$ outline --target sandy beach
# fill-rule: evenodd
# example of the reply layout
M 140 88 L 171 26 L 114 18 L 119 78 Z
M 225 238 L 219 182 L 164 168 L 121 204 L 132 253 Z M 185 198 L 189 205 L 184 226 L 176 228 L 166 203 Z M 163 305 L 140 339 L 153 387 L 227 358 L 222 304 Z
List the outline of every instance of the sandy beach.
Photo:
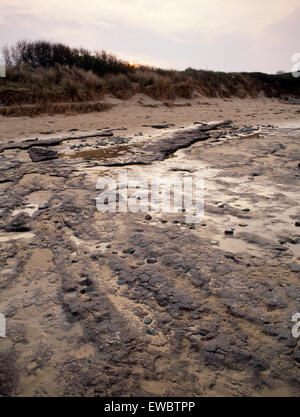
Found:
M 249 124 L 255 126 L 272 124 L 276 126 L 281 125 L 291 126 L 299 121 L 299 106 L 285 103 L 277 99 L 262 98 L 256 99 L 240 99 L 236 98 L 224 99 L 200 97 L 191 100 L 179 99 L 174 102 L 167 102 L 168 108 L 163 102 L 154 100 L 149 97 L 139 94 L 128 100 L 119 100 L 113 97 L 106 97 L 104 101 L 115 105 L 112 109 L 103 112 L 86 114 L 42 116 L 32 117 L 6 117 L 0 116 L 0 138 L 2 142 L 13 139 L 37 137 L 43 135 L 60 136 L 72 129 L 77 129 L 81 132 L 91 132 L 99 129 L 126 128 L 126 135 L 149 132 L 145 124 L 173 123 L 177 128 L 188 125 L 196 121 L 204 122 L 218 120 L 231 119 L 239 125 Z

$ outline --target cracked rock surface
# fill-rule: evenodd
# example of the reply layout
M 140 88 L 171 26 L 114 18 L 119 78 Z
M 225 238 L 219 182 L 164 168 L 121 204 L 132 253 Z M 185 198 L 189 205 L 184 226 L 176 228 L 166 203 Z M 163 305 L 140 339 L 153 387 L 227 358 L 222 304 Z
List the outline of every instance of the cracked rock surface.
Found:
M 264 127 L 256 137 L 248 126 L 243 138 L 234 135 L 234 126 L 221 126 L 211 133 L 202 128 L 201 137 L 207 140 L 189 140 L 190 128 L 142 145 L 148 156 L 147 165 L 127 164 L 128 174 L 148 178 L 199 174 L 205 178 L 205 215 L 202 222 L 191 226 L 183 213 L 103 213 L 97 211 L 95 201 L 99 193 L 96 189 L 96 179 L 103 176 L 116 178 L 119 172 L 118 161 L 123 167 L 136 156 L 131 149 L 123 148 L 122 154 L 89 159 L 68 157 L 63 143 L 53 145 L 53 150 L 64 157 L 36 162 L 29 160 L 26 149 L 4 149 L 0 156 L 0 263 L 0 310 L 6 316 L 7 338 L 0 338 L 0 396 L 142 396 L 151 395 L 182 396 L 215 396 L 300 395 L 300 339 L 292 336 L 292 314 L 300 310 L 300 230 L 294 223 L 300 220 L 299 205 L 299 129 L 276 129 Z M 174 146 L 174 137 L 184 137 L 185 146 Z M 224 230 L 234 230 L 233 234 L 225 235 Z M 96 140 L 87 138 L 91 146 Z

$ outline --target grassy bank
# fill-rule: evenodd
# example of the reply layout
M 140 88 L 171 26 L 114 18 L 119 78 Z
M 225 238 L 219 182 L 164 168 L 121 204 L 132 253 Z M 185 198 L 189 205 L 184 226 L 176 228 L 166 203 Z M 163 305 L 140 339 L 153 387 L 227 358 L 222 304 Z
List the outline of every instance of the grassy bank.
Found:
M 61 44 L 54 44 L 47 42 L 19 42 L 15 47 L 5 50 L 5 57 L 8 64 L 6 78 L 0 78 L 0 106 L 38 105 L 42 108 L 45 104 L 54 103 L 74 103 L 98 101 L 107 94 L 111 94 L 120 99 L 127 99 L 138 93 L 142 93 L 159 100 L 173 100 L 179 97 L 188 99 L 193 97 L 197 93 L 207 97 L 256 97 L 262 93 L 268 97 L 286 98 L 291 96 L 300 97 L 300 78 L 295 78 L 290 74 L 280 74 L 272 75 L 260 73 L 231 73 L 217 72 L 188 68 L 184 71 L 166 70 L 143 66 L 135 67 L 105 52 L 94 54 L 82 49 L 73 49 Z

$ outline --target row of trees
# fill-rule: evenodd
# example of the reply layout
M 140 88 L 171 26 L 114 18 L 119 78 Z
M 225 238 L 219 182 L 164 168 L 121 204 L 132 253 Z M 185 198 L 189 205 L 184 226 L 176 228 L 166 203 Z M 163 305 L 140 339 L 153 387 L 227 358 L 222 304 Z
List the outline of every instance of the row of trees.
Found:
M 127 73 L 134 70 L 128 63 L 120 60 L 115 56 L 104 51 L 93 54 L 87 49 L 80 49 L 72 48 L 61 43 L 53 43 L 45 41 L 36 41 L 32 42 L 26 41 L 19 41 L 14 47 L 3 47 L 3 54 L 8 67 L 20 65 L 28 65 L 34 67 L 52 67 L 58 64 L 71 67 L 75 66 L 86 70 L 90 70 L 101 76 L 107 73 L 114 74 Z

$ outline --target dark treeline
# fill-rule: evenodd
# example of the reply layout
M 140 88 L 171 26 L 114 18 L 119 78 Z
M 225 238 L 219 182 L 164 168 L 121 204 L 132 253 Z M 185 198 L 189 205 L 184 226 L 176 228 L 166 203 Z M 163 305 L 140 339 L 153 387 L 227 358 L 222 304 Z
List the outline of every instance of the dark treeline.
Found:
M 12 67 L 20 65 L 27 65 L 34 68 L 41 67 L 49 68 L 58 65 L 81 68 L 85 70 L 91 70 L 96 74 L 102 76 L 108 73 L 113 74 L 128 73 L 134 69 L 129 64 L 120 60 L 115 56 L 104 51 L 93 54 L 88 50 L 81 48 L 79 49 L 70 47 L 61 43 L 53 43 L 45 41 L 37 41 L 31 42 L 23 40 L 18 42 L 14 47 L 5 47 L 3 51 L 6 62 L 8 66 Z
M 300 77 L 296 78 L 291 73 L 281 74 L 248 73 L 228 73 L 189 68 L 183 71 L 171 70 L 139 65 L 133 67 L 128 63 L 105 51 L 92 53 L 88 49 L 78 48 L 72 48 L 64 44 L 39 40 L 35 41 L 21 40 L 13 47 L 5 47 L 3 51 L 7 66 L 7 74 L 5 78 L 0 78 L 0 104 L 5 105 L 53 101 L 57 102 L 69 100 L 76 101 L 92 100 L 107 93 L 115 95 L 117 98 L 126 99 L 137 93 L 145 94 L 157 100 L 173 100 L 177 97 L 191 98 L 198 94 L 205 97 L 237 97 L 241 98 L 254 97 L 263 94 L 268 97 L 285 98 L 291 96 L 300 97 Z

